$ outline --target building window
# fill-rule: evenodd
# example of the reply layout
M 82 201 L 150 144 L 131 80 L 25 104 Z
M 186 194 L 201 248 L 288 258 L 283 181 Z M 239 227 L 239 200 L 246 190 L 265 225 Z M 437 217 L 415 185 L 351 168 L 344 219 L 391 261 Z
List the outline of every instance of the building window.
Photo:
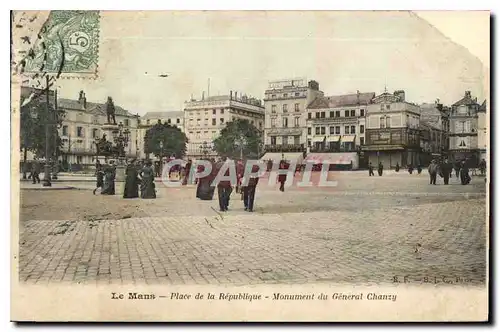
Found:
M 363 118 L 365 110 L 364 109 L 360 109 L 360 116 L 362 116 Z
M 212 112 L 213 115 L 217 114 L 216 113 L 216 109 L 213 109 Z
M 94 138 L 98 137 L 98 129 L 94 128 L 92 131 L 92 138 Z
M 178 124 L 180 124 L 180 120 L 178 117 L 176 120 L 177 125 Z
M 315 112 L 315 118 L 320 118 L 320 112 Z
M 390 110 L 390 106 L 388 103 L 386 106 L 387 111 L 388 110 Z
M 335 113 L 335 117 L 340 117 L 341 112 L 340 111 L 336 111 Z
M 330 127 L 329 128 L 329 134 L 334 134 L 335 132 L 335 128 L 336 127 L 332 126 Z
M 320 135 L 320 127 L 315 127 L 315 133 L 316 135 Z
M 345 126 L 344 130 L 344 134 L 349 134 L 349 126 Z
M 341 133 L 340 130 L 340 126 L 336 126 L 335 128 L 335 132 L 337 135 Z
M 465 133 L 466 131 L 466 123 L 467 122 L 464 121 L 460 122 L 461 126 L 461 133 Z
M 259 122 L 259 129 L 262 129 L 262 122 Z
M 271 127 L 275 127 L 276 125 L 276 120 L 277 119 L 273 118 L 271 120 Z
M 360 125 L 360 133 L 363 134 L 364 132 L 364 125 Z
M 355 126 L 351 126 L 350 128 L 351 134 L 355 134 L 356 132 Z
M 334 111 L 330 111 L 329 114 L 330 118 L 333 118 L 335 114 L 334 115 Z
M 299 112 L 300 111 L 299 104 L 300 103 L 295 103 L 294 108 L 295 112 Z
M 325 118 L 325 112 L 321 112 L 320 116 L 321 114 L 321 118 Z
M 386 128 L 390 128 L 391 126 L 391 117 L 386 117 Z
M 345 117 L 349 117 L 349 111 L 347 110 L 345 110 Z
M 283 110 L 283 112 L 287 112 L 288 111 L 287 104 L 283 104 L 282 108 Z
M 312 133 L 312 128 L 310 127 L 308 127 L 307 131 L 308 135 L 311 135 Z
M 356 116 L 355 111 L 356 110 L 352 110 L 351 109 L 350 114 L 351 117 L 355 117 Z
M 216 124 L 216 119 L 212 119 L 212 125 L 215 126 Z
M 274 94 L 270 97 L 272 98 L 276 98 L 276 95 Z
M 300 94 L 301 93 L 297 92 L 295 94 L 296 97 L 300 96 Z
M 360 137 L 360 145 L 364 145 L 364 137 Z
M 408 127 L 410 123 L 410 119 L 408 113 L 406 116 L 406 124 Z
M 299 135 L 295 135 L 294 138 L 294 145 L 299 145 L 300 143 L 300 137 Z
M 77 164 L 81 164 L 82 162 L 82 157 L 83 156 L 79 155 L 77 157 Z
M 284 93 L 283 96 L 284 98 L 288 98 L 288 94 L 286 93 Z
M 299 120 L 300 118 L 299 117 L 295 117 L 294 123 L 294 127 L 299 127 Z
M 380 122 L 380 128 L 385 128 L 385 120 L 383 116 L 381 116 L 379 120 Z
M 284 136 L 283 135 L 282 140 L 283 145 L 287 145 L 288 143 L 288 136 Z
M 150 124 L 150 120 L 148 119 L 147 118 L 146 124 L 149 125 Z
M 312 115 L 309 111 L 308 115 L 308 119 L 311 119 L 312 117 Z
M 307 141 L 308 147 L 311 147 L 311 140 L 309 140 Z
M 127 128 L 130 124 L 129 119 L 124 119 L 124 126 L 127 126 Z
M 271 145 L 276 145 L 276 136 L 271 136 Z
M 276 105 L 272 105 L 271 107 L 271 111 L 272 113 L 276 113 Z
M 283 127 L 286 128 L 288 127 L 288 119 L 289 118 L 285 117 L 283 119 Z
M 171 119 L 168 119 L 167 122 L 169 124 L 171 124 Z
M 77 137 L 83 137 L 84 132 L 83 131 L 83 127 L 77 127 Z
M 251 120 L 251 124 L 254 125 L 254 120 Z
M 66 125 L 65 124 L 62 128 L 62 134 L 63 136 L 67 136 L 68 134 L 68 126 Z
M 220 118 L 220 123 L 223 124 L 224 122 L 224 118 Z
M 326 128 L 325 127 L 321 127 L 321 134 L 324 135 L 325 135 L 326 131 Z

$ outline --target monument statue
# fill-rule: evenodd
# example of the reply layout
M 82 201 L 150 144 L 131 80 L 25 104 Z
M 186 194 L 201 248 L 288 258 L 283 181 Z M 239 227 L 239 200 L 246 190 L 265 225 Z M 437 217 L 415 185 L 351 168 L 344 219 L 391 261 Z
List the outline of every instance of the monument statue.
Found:
M 102 138 L 98 141 L 96 145 L 97 149 L 97 155 L 106 156 L 108 156 L 112 154 L 112 146 L 111 142 L 107 141 L 106 136 L 106 134 L 103 134 Z
M 116 125 L 115 113 L 115 109 L 113 101 L 111 97 L 108 97 L 106 104 L 107 123 L 110 124 L 112 123 Z M 111 123 L 111 118 L 114 121 L 112 122 Z

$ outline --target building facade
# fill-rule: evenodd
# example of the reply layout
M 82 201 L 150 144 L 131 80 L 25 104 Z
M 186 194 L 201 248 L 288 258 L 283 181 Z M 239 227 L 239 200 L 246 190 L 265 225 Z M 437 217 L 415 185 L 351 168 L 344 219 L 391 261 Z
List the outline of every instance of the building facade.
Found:
M 420 119 L 420 107 L 405 100 L 405 92 L 402 90 L 397 90 L 393 94 L 386 92 L 374 98 L 372 104 L 367 105 L 366 136 L 366 144 L 362 148 L 369 160 L 375 167 L 381 161 L 385 168 L 393 168 L 398 164 L 403 167 L 410 164 L 415 165 L 419 162 L 420 142 L 420 131 L 419 127 Z
M 96 156 L 96 140 L 102 137 L 103 133 L 100 127 L 107 122 L 106 109 L 105 103 L 100 103 L 88 102 L 86 98 L 85 93 L 81 91 L 77 100 L 58 98 L 57 103 L 59 109 L 65 110 L 65 115 L 59 130 L 59 135 L 63 143 L 61 150 L 61 156 L 57 159 L 61 160 L 64 168 L 70 165 L 72 170 L 79 170 L 95 164 Z M 125 151 L 127 157 L 138 157 L 137 142 L 137 134 L 138 120 L 139 116 L 131 113 L 119 106 L 115 104 L 115 116 L 117 124 L 122 123 L 125 129 L 129 129 L 130 133 L 129 141 Z M 106 140 L 113 140 L 110 136 Z
M 213 149 L 213 140 L 219 136 L 221 130 L 225 127 L 227 123 L 237 119 L 245 119 L 255 126 L 258 130 L 262 131 L 264 127 L 264 108 L 261 100 L 236 92 L 230 91 L 230 95 L 213 96 L 205 98 L 204 95 L 198 100 L 192 99 L 186 102 L 184 108 L 184 131 L 188 139 L 187 154 L 188 158 L 198 158 L 211 156 L 215 156 L 216 152 Z
M 420 105 L 420 124 L 419 126 L 421 131 L 420 140 L 421 153 L 420 158 L 420 163 L 423 165 L 427 165 L 433 159 L 440 157 L 447 157 L 449 153 L 449 117 L 450 109 L 437 102 L 433 103 L 425 103 Z
M 470 162 L 471 166 L 477 165 L 480 159 L 480 151 L 478 139 L 478 122 L 480 105 L 477 102 L 477 98 L 473 98 L 470 91 L 465 91 L 464 97 L 452 105 L 450 116 L 450 132 L 449 136 L 450 158 L 455 161 L 467 159 Z
M 489 143 L 488 127 L 487 108 L 487 104 L 485 100 L 479 109 L 478 114 L 478 131 L 477 129 L 478 137 L 478 146 L 481 160 L 482 159 L 488 160 L 487 150 Z
M 375 93 L 359 93 L 359 91 L 355 94 L 350 94 L 337 96 L 321 97 L 317 97 L 307 108 L 307 146 L 308 152 L 348 152 L 359 151 L 359 147 L 365 144 L 366 121 L 365 123 L 367 107 L 375 96 Z
M 292 79 L 273 81 L 269 82 L 268 88 L 265 92 L 265 97 L 264 101 L 265 111 L 264 143 L 266 152 L 306 152 L 307 140 L 307 107 L 312 101 L 318 97 L 323 96 L 323 92 L 320 91 L 318 82 L 314 81 L 308 81 L 304 78 Z
M 148 112 L 139 119 L 137 139 L 137 147 L 139 152 L 138 154 L 141 159 L 146 158 L 144 147 L 144 140 L 147 130 L 153 126 L 160 121 L 177 127 L 184 132 L 184 111 L 170 111 L 168 112 Z

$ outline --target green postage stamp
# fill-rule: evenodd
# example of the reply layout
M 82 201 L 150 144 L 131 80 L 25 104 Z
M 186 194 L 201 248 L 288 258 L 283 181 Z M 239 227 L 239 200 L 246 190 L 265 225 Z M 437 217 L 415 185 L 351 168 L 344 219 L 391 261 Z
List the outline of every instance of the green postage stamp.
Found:
M 26 57 L 24 72 L 30 73 L 43 73 L 56 74 L 62 77 L 74 74 L 79 75 L 96 75 L 98 67 L 99 37 L 99 22 L 100 18 L 99 11 L 51 11 L 46 21 L 43 25 L 36 37 L 33 47 L 28 53 Z

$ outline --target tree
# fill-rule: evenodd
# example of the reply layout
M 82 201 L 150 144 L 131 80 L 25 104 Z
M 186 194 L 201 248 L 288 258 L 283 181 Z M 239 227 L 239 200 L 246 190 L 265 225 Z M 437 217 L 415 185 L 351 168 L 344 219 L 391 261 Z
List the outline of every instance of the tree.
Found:
M 177 159 L 185 156 L 186 150 L 187 136 L 178 128 L 169 124 L 159 122 L 147 130 L 144 139 L 144 148 L 146 155 L 151 153 L 158 157 L 175 155 Z
M 238 119 L 227 123 L 225 128 L 221 129 L 220 136 L 214 140 L 214 148 L 219 155 L 229 157 L 233 159 L 248 158 L 258 158 L 260 139 L 260 134 L 257 128 L 246 119 Z
M 53 105 L 49 104 L 48 110 L 45 102 L 41 101 L 45 96 L 41 96 L 31 100 L 25 105 L 21 106 L 20 117 L 20 139 L 21 147 L 24 151 L 24 162 L 26 162 L 27 155 L 27 151 L 31 151 L 39 157 L 45 157 L 46 149 L 46 126 L 49 126 L 49 153 L 52 155 L 58 155 L 61 151 L 62 143 L 57 130 L 62 123 L 65 112 L 61 110 L 55 110 Z M 24 100 L 21 100 L 21 105 L 23 104 Z

